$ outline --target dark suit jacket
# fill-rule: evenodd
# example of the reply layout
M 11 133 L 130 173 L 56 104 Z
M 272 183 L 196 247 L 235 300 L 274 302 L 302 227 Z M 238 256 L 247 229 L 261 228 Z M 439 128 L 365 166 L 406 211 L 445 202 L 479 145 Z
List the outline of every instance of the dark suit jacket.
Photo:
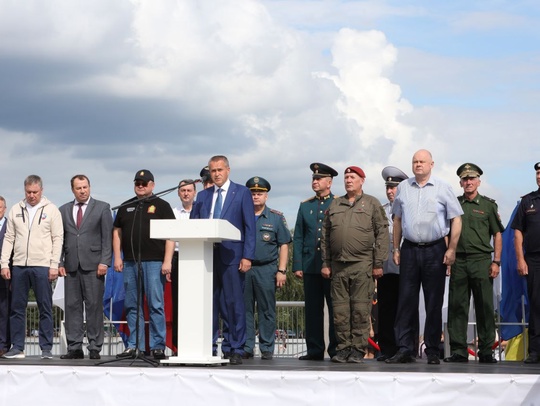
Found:
M 7 217 L 3 225 L 0 229 L 0 253 L 3 245 L 3 240 L 6 232 L 7 226 Z
M 1 252 L 6 231 L 7 227 L 7 217 L 3 225 L 0 229 L 0 252 Z M 9 281 L 5 280 L 1 279 L 3 280 L 0 280 L 0 289 L 8 289 L 10 285 Z M 11 269 L 11 260 L 10 258 L 9 266 Z
M 241 232 L 241 241 L 224 241 L 219 244 L 219 255 L 222 262 L 226 264 L 232 264 L 239 263 L 242 258 L 253 260 L 255 255 L 255 219 L 253 202 L 251 193 L 247 187 L 237 184 L 231 181 L 229 189 L 226 195 L 221 214 L 221 219 L 227 220 Z M 210 218 L 214 187 L 200 191 L 197 196 L 196 202 L 190 214 L 190 218 L 195 219 L 206 219 Z
M 75 221 L 73 217 L 73 200 L 60 207 L 64 228 L 64 241 L 60 266 L 64 266 L 67 272 L 75 272 L 80 268 L 87 271 L 97 270 L 98 265 L 102 264 L 110 266 L 112 259 L 112 236 L 113 222 L 109 204 L 95 199 L 91 198 L 84 214 L 80 229 L 77 229 Z

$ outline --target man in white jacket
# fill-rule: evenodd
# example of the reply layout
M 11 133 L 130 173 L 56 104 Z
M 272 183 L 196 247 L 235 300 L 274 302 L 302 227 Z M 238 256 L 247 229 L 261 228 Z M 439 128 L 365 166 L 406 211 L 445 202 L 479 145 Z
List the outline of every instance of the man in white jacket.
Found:
M 12 359 L 21 359 L 25 357 L 24 350 L 26 331 L 26 311 L 29 290 L 31 286 L 35 293 L 40 315 L 39 330 L 39 342 L 42 352 L 41 359 L 52 359 L 53 331 L 52 302 L 52 288 L 51 283 L 58 278 L 58 270 L 63 240 L 63 225 L 60 212 L 56 206 L 42 196 L 43 189 L 41 177 L 35 175 L 30 175 L 24 180 L 25 198 L 10 209 L 8 217 L 8 222 L 0 259 L 1 275 L 6 280 L 10 279 L 12 284 L 12 305 L 10 322 L 12 348 L 2 357 Z M 8 262 L 13 251 L 13 268 L 10 272 Z

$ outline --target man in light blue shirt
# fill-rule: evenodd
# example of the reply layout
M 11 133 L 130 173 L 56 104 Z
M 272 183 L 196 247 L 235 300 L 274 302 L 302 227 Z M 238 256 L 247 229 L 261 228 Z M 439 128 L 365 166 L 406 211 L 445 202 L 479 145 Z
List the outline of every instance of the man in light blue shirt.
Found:
M 463 213 L 461 206 L 450 185 L 430 174 L 434 164 L 430 151 L 420 150 L 413 155 L 412 169 L 415 176 L 399 184 L 393 207 L 394 220 L 393 229 L 394 248 L 393 253 L 393 260 L 400 268 L 399 301 L 395 327 L 396 339 L 399 350 L 392 358 L 386 360 L 387 363 L 401 363 L 414 362 L 415 344 L 418 333 L 415 321 L 419 304 L 419 290 L 422 285 L 425 300 L 426 316 L 424 334 L 425 351 L 430 365 L 439 364 L 439 348 L 442 330 L 442 309 L 445 285 L 445 278 L 455 260 L 456 248 L 461 230 L 461 217 Z M 403 244 L 398 248 L 403 236 Z

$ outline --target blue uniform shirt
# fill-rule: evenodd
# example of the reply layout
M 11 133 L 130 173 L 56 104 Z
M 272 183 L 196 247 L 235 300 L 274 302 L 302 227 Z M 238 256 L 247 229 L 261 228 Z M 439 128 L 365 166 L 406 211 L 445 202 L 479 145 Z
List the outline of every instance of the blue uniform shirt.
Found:
M 280 245 L 291 243 L 291 235 L 287 225 L 286 220 L 282 213 L 266 206 L 260 216 L 256 217 L 256 239 L 255 258 L 252 265 L 262 265 L 276 261 L 278 258 Z

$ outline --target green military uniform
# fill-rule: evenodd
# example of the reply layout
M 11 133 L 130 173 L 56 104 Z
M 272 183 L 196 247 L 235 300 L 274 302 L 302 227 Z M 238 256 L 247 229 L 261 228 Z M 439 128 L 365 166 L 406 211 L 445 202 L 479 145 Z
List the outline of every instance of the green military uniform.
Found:
M 321 274 L 322 265 L 320 244 L 321 240 L 324 215 L 335 195 L 331 194 L 320 198 L 315 196 L 301 203 L 298 211 L 293 238 L 293 271 L 302 271 L 305 300 L 305 334 L 307 349 L 307 359 L 323 359 L 325 350 L 324 329 L 324 303 L 326 298 L 329 314 L 329 337 L 328 352 L 331 358 L 336 352 L 337 342 L 335 336 L 333 318 L 333 309 L 330 288 L 330 280 L 324 279 Z M 313 177 L 324 171 L 332 176 L 338 174 L 334 169 L 322 164 L 312 164 Z
M 462 219 L 462 229 L 456 252 L 456 261 L 452 267 L 449 286 L 448 319 L 448 330 L 450 338 L 451 353 L 464 357 L 468 357 L 467 339 L 467 331 L 470 297 L 473 294 L 479 343 L 479 357 L 491 359 L 492 347 L 495 341 L 495 323 L 493 301 L 493 279 L 489 277 L 493 248 L 490 243 L 492 236 L 505 230 L 498 214 L 498 207 L 494 200 L 479 194 L 471 201 L 463 196 L 457 197 L 464 212 Z M 472 174 L 462 171 L 472 167 L 477 171 L 476 177 L 483 172 L 474 164 L 463 164 L 458 173 L 462 179 Z
M 383 263 L 388 257 L 389 246 L 388 221 L 383 207 L 376 198 L 364 193 L 356 198 L 353 204 L 349 204 L 349 198 L 345 196 L 334 199 L 325 217 L 323 229 L 322 251 L 323 267 L 332 268 L 332 280 L 331 289 L 334 311 L 334 323 L 338 342 L 337 351 L 353 348 L 364 354 L 367 345 L 370 329 L 370 316 L 374 291 L 373 268 L 383 268 Z

